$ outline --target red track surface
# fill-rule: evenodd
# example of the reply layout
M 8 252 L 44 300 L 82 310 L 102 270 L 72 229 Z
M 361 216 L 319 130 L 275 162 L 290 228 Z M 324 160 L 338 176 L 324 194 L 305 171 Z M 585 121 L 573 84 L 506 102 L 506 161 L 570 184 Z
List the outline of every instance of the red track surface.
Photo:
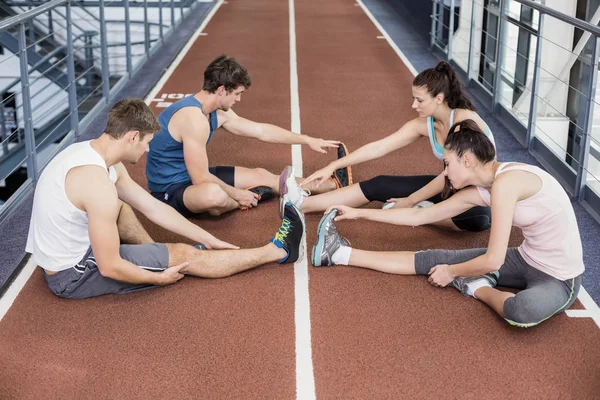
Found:
M 37 270 L 0 324 L 0 398 L 195 398 L 267 398 L 286 399 L 295 398 L 294 268 L 273 264 L 223 280 L 186 279 L 170 287 L 122 296 L 109 296 L 81 301 L 62 301 L 50 293 Z M 600 334 L 592 319 L 558 316 L 532 329 L 512 328 L 482 304 L 451 289 L 436 289 L 420 277 L 399 277 L 348 267 L 316 269 L 309 266 L 313 359 L 317 398 L 488 398 L 585 399 L 600 398 Z M 412 75 L 385 41 L 376 39 L 379 34 L 360 7 L 347 0 L 304 0 L 295 4 L 300 108 L 303 134 L 343 140 L 351 149 L 395 130 L 413 115 L 410 108 Z M 230 0 L 218 12 L 190 50 L 158 95 L 200 91 L 204 66 L 221 53 L 233 54 L 250 72 L 254 84 L 234 109 L 247 118 L 290 128 L 288 2 L 269 0 Z M 365 222 L 340 224 L 340 230 L 359 248 L 379 250 L 484 247 L 489 233 L 451 234 L 427 227 L 403 228 Z M 210 164 L 267 168 L 276 173 L 292 162 L 289 146 L 265 144 L 218 131 L 209 147 Z M 195 221 L 216 236 L 246 248 L 263 245 L 279 226 L 276 201 L 247 212 L 235 212 L 217 219 L 202 218 Z M 381 174 L 418 174 L 439 172 L 441 165 L 431 154 L 428 143 L 423 140 L 386 158 L 355 167 L 355 181 Z M 329 162 L 334 154 L 322 156 L 303 148 L 304 172 L 311 172 Z M 140 218 L 156 240 L 173 242 L 182 240 Z M 319 215 L 307 215 L 309 250 L 314 243 Z M 129 170 L 138 182 L 146 186 L 143 161 Z M 513 232 L 511 246 L 520 243 L 520 232 Z

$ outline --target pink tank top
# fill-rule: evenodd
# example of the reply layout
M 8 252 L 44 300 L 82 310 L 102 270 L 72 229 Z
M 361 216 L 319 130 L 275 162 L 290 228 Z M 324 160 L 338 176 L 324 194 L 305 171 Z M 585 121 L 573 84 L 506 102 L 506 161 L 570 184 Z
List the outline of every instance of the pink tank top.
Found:
M 582 246 L 576 218 L 569 198 L 562 187 L 555 178 L 538 167 L 526 165 L 507 166 L 511 163 L 503 163 L 497 170 L 496 175 L 511 170 L 522 170 L 530 172 L 538 176 L 542 181 L 542 188 L 530 198 L 516 202 L 512 225 L 521 228 L 524 240 L 517 250 L 528 264 L 560 280 L 567 280 L 578 276 L 584 272 L 583 256 Z M 486 204 L 491 205 L 490 194 L 488 190 L 478 187 L 479 193 Z

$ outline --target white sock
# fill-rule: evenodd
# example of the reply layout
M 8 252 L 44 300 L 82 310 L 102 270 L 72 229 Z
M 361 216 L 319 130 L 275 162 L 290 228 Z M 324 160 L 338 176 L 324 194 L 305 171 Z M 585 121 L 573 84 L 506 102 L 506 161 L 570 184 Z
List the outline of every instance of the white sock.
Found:
M 484 278 L 480 278 L 480 279 L 475 280 L 466 284 L 467 288 L 467 295 L 471 296 L 475 298 L 476 298 L 475 293 L 475 291 L 482 287 L 492 287 L 492 286 L 488 280 Z
M 332 260 L 335 264 L 340 265 L 348 265 L 351 252 L 352 248 L 347 246 L 340 246 L 334 253 L 332 256 Z

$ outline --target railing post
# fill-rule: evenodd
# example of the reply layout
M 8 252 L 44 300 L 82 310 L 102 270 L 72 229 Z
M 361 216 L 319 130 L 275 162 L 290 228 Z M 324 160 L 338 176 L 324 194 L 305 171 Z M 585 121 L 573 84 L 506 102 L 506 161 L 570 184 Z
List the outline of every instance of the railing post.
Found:
M 74 133 L 76 137 L 79 136 L 79 126 L 78 109 L 76 88 L 75 73 L 73 47 L 73 40 L 71 20 L 71 3 L 69 0 L 66 5 L 66 21 L 67 59 L 68 77 L 69 87 L 68 91 L 69 95 L 69 108 L 71 111 L 70 119 L 71 129 Z
M 531 91 L 530 108 L 529 117 L 526 135 L 526 147 L 530 150 L 532 150 L 533 146 L 534 131 L 537 119 L 537 113 L 538 95 L 540 75 L 540 68 L 542 49 L 542 33 L 544 22 L 544 15 L 546 14 L 539 12 L 538 27 L 535 59 L 533 77 Z
M 35 29 L 34 25 L 33 18 L 32 18 L 28 20 L 29 30 L 28 28 L 30 44 L 36 43 L 35 42 Z M 34 7 L 30 5 L 28 10 L 32 10 Z
M 183 20 L 184 16 L 184 5 L 183 0 L 181 0 L 179 1 L 180 7 L 180 19 Z
M 430 50 L 433 50 L 436 38 L 437 28 L 437 4 L 438 0 L 432 0 L 432 12 L 431 17 L 432 19 L 430 37 Z
M 126 37 L 125 36 L 126 44 L 126 56 L 127 72 L 131 80 L 133 72 L 132 54 L 131 45 L 131 28 L 130 19 L 129 0 L 124 0 L 125 21 Z
M 98 33 L 94 31 L 84 31 L 84 48 L 85 58 L 84 62 L 86 74 L 85 81 L 85 87 L 81 90 L 81 94 L 85 96 L 90 93 L 93 85 L 94 81 L 91 71 L 94 64 L 93 44 L 92 39 Z
M 174 1 L 176 0 L 170 0 L 171 14 L 171 27 L 174 27 L 175 23 L 175 14 Z
M 48 13 L 48 25 L 49 35 L 50 33 L 53 37 L 54 36 L 53 21 L 52 14 L 52 10 L 49 10 Z
M 475 19 L 476 15 L 475 13 L 476 1 L 472 0 L 471 12 L 470 35 L 469 44 L 468 63 L 467 67 L 468 81 L 469 85 L 474 79 L 474 70 L 473 66 L 474 56 L 475 24 Z
M 162 42 L 163 40 L 163 23 L 162 4 L 162 0 L 158 0 L 159 6 L 159 35 Z
M 598 56 L 600 53 L 598 37 L 593 36 L 589 39 L 593 44 L 592 50 L 589 81 L 588 82 L 587 100 L 585 112 L 583 131 L 580 140 L 580 144 L 578 161 L 577 176 L 575 186 L 575 196 L 580 201 L 584 200 L 587 172 L 587 167 L 590 150 L 590 131 L 592 130 L 595 98 L 598 70 Z
M 144 0 L 144 34 L 145 52 L 147 56 L 149 55 L 150 47 L 149 31 L 148 18 L 147 0 Z
M 450 61 L 452 57 L 452 44 L 454 32 L 455 4 L 455 0 L 451 0 L 450 3 L 450 9 L 448 33 L 448 40 L 446 56 L 448 61 Z
M 502 43 L 504 34 L 506 7 L 506 0 L 499 0 L 500 13 L 499 20 L 499 25 L 496 51 L 495 64 L 494 83 L 493 92 L 492 109 L 493 113 L 497 113 L 500 101 L 501 95 L 502 67 L 505 51 Z
M 8 152 L 8 143 L 6 139 L 7 139 L 8 135 L 6 131 L 6 125 L 4 105 L 4 101 L 3 96 L 0 96 L 0 143 L 2 143 L 2 146 L 3 154 L 7 154 Z
M 36 151 L 35 140 L 34 135 L 29 83 L 28 60 L 25 27 L 25 22 L 19 25 L 19 37 L 21 84 L 22 92 L 23 114 L 27 169 L 27 176 L 35 183 L 38 179 L 38 173 Z
M 106 27 L 105 12 L 104 0 L 100 0 L 100 23 L 101 47 L 102 69 L 102 85 L 103 97 L 108 104 L 110 100 L 109 68 L 108 59 L 108 48 Z

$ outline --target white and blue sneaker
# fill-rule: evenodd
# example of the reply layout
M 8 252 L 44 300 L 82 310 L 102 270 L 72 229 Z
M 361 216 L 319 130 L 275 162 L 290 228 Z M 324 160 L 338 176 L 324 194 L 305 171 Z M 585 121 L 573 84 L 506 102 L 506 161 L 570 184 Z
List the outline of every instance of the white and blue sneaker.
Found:
M 300 187 L 296 181 L 293 166 L 286 166 L 280 174 L 279 183 L 280 207 L 280 216 L 283 218 L 286 203 L 290 202 L 300 209 L 305 197 L 311 195 L 308 191 Z

